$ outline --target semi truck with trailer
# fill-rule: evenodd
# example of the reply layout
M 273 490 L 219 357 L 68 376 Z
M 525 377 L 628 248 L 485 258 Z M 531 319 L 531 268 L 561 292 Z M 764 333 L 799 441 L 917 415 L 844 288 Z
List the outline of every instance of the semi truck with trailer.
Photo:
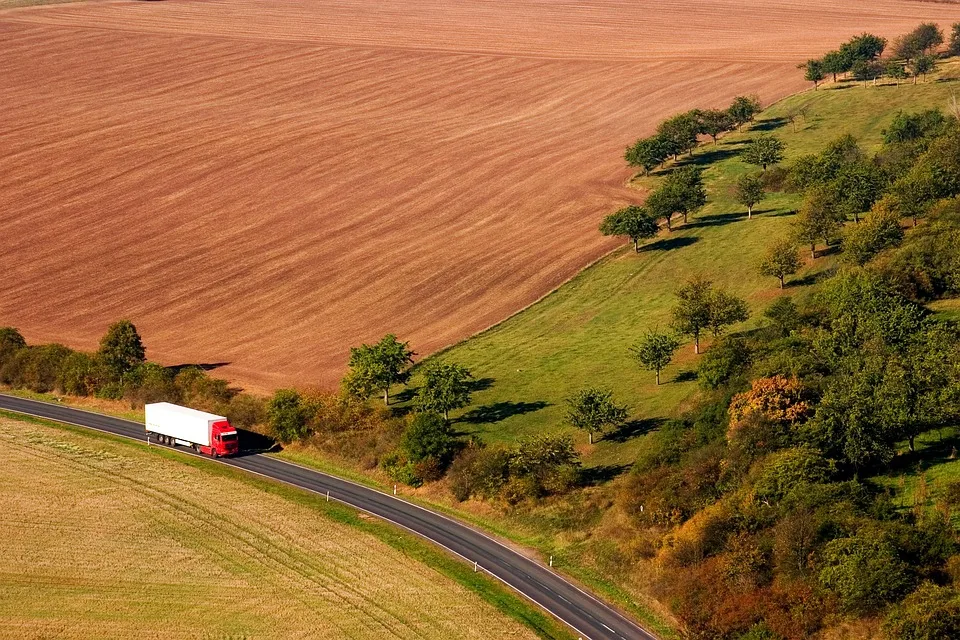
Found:
M 203 454 L 215 457 L 234 455 L 238 452 L 238 434 L 225 417 L 165 402 L 145 404 L 145 426 L 148 442 L 154 442 L 174 447 L 178 445 L 190 447 Z

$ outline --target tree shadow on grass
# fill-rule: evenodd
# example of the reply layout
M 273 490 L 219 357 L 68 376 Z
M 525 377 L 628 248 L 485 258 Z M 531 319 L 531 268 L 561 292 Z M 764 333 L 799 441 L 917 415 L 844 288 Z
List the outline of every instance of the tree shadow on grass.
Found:
M 751 131 L 766 132 L 777 130 L 789 124 L 789 120 L 784 117 L 778 117 L 755 122 L 751 127 Z
M 495 382 L 495 379 L 490 377 L 485 377 L 472 380 L 469 383 L 469 388 L 471 392 L 483 391 L 492 387 Z
M 665 420 L 659 417 L 657 418 L 648 418 L 629 421 L 614 431 L 604 435 L 603 440 L 618 443 L 623 443 L 634 438 L 644 435 L 658 428 Z
M 960 434 L 944 435 L 941 430 L 939 439 L 934 442 L 929 442 L 921 449 L 912 452 L 908 451 L 895 457 L 890 463 L 886 473 L 893 476 L 903 474 L 912 475 L 920 469 L 926 469 L 955 460 L 958 455 L 957 451 L 960 447 Z M 937 433 L 936 428 L 932 432 Z
M 603 484 L 610 481 L 629 470 L 632 465 L 626 464 L 599 465 L 582 469 L 580 473 L 580 484 L 583 486 L 595 486 Z
M 698 377 L 696 372 L 691 370 L 683 371 L 679 373 L 674 377 L 673 382 L 689 382 L 697 380 Z
M 470 424 L 486 424 L 499 422 L 516 415 L 521 415 L 538 411 L 550 405 L 550 403 L 542 401 L 528 402 L 503 401 L 478 407 L 462 415 L 457 421 Z
M 664 238 L 642 246 L 640 252 L 653 251 L 666 251 L 689 246 L 699 241 L 699 237 L 695 236 L 681 236 L 679 237 L 672 237 Z
M 826 269 L 810 273 L 801 278 L 794 278 L 785 282 L 785 288 L 789 289 L 793 287 L 814 285 L 831 277 L 836 273 L 837 269 L 834 267 L 832 268 Z
M 735 212 L 737 213 L 714 214 L 696 217 L 695 221 L 685 224 L 682 228 L 694 228 L 720 226 L 736 222 L 747 217 L 746 212 Z

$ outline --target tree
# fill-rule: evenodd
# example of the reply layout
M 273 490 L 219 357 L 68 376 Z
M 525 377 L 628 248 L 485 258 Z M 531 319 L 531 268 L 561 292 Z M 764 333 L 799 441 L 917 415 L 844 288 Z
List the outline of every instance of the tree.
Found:
M 450 462 L 456 450 L 458 443 L 446 419 L 433 411 L 416 414 L 402 435 L 400 445 L 411 461 L 416 462 L 432 459 L 444 467 Z
M 692 336 L 694 340 L 695 353 L 699 354 L 699 338 L 702 332 L 709 327 L 711 318 L 711 294 L 713 290 L 711 281 L 698 276 L 686 281 L 676 292 L 677 302 L 672 312 L 674 325 L 679 334 Z
M 691 152 L 697 146 L 697 136 L 699 132 L 699 124 L 694 112 L 687 112 L 673 117 L 661 122 L 657 129 L 657 136 L 664 141 L 665 147 L 674 158 L 685 152 Z
M 887 177 L 883 170 L 874 163 L 864 160 L 857 160 L 842 164 L 829 188 L 834 192 L 832 196 L 837 205 L 838 214 L 844 219 L 848 216 L 852 216 L 855 222 L 859 222 L 861 214 L 869 210 L 879 198 L 887 187 Z
M 646 206 L 655 218 L 664 217 L 668 230 L 672 230 L 672 216 L 677 213 L 681 213 L 686 223 L 689 214 L 693 213 L 706 203 L 706 193 L 702 178 L 702 171 L 700 167 L 687 166 L 675 169 L 667 178 L 647 199 Z
M 865 86 L 868 81 L 875 81 L 881 77 L 883 70 L 883 65 L 879 62 L 875 60 L 858 60 L 853 65 L 851 71 L 854 80 L 864 83 Z
M 570 436 L 565 434 L 531 436 L 522 439 L 516 449 L 511 453 L 509 465 L 511 474 L 528 479 L 533 484 L 532 493 L 539 494 L 550 492 L 551 488 L 566 483 L 564 478 L 574 474 L 581 463 Z
M 894 45 L 894 57 L 909 61 L 921 55 L 929 54 L 944 42 L 944 35 L 941 29 L 934 23 L 923 23 L 912 31 L 898 38 Z
M 612 391 L 596 388 L 588 388 L 578 392 L 573 396 L 567 399 L 568 409 L 566 416 L 568 423 L 577 428 L 588 432 L 591 445 L 594 433 L 603 433 L 606 429 L 618 427 L 626 421 L 627 415 L 627 407 L 618 405 L 613 401 Z
M 128 320 L 120 320 L 109 327 L 107 332 L 101 340 L 98 355 L 111 372 L 119 379 L 145 361 L 145 350 L 140 336 L 132 322 Z
M 765 171 L 769 165 L 779 163 L 783 158 L 785 145 L 782 141 L 775 137 L 768 135 L 761 135 L 751 141 L 742 153 L 742 157 L 745 162 L 759 166 Z
M 803 66 L 805 69 L 805 80 L 813 82 L 816 90 L 817 90 L 820 83 L 825 79 L 826 75 L 823 62 L 818 59 L 809 59 Z
M 644 336 L 639 343 L 631 347 L 631 351 L 639 364 L 645 369 L 656 373 L 656 384 L 660 386 L 660 372 L 671 363 L 673 356 L 679 346 L 679 342 L 672 334 L 651 331 Z
M 907 72 L 903 63 L 898 61 L 889 61 L 884 68 L 884 73 L 896 82 L 897 87 L 899 87 L 901 82 L 907 78 Z
M 423 383 L 417 393 L 415 403 L 420 411 L 432 411 L 442 413 L 445 420 L 449 418 L 449 411 L 470 405 L 471 386 L 470 381 L 474 378 L 468 370 L 460 365 L 449 363 L 431 363 L 423 371 Z
M 350 370 L 343 382 L 345 389 L 352 395 L 363 398 L 367 398 L 377 391 L 382 391 L 385 405 L 389 405 L 389 390 L 392 385 L 407 382 L 410 374 L 408 368 L 413 361 L 414 352 L 410 350 L 408 342 L 400 342 L 394 334 L 388 334 L 374 345 L 363 344 L 359 347 L 351 347 L 349 366 Z
M 281 442 L 286 444 L 302 438 L 308 434 L 307 423 L 308 410 L 300 394 L 292 389 L 280 389 L 275 392 L 268 405 L 267 412 L 269 426 L 274 437 Z
M 819 187 L 809 190 L 801 206 L 796 220 L 794 224 L 796 236 L 799 241 L 810 245 L 812 259 L 816 259 L 816 245 L 818 240 L 822 240 L 827 246 L 835 238 L 841 227 L 840 215 L 837 210 L 837 204 L 830 191 L 824 187 Z
M 655 217 L 651 215 L 645 207 L 634 205 L 629 205 L 605 217 L 599 228 L 600 232 L 606 236 L 626 236 L 634 243 L 635 251 L 639 253 L 639 240 L 654 237 L 660 231 Z
M 25 348 L 27 344 L 24 338 L 17 329 L 10 327 L 0 327 L 0 370 L 8 360 L 19 350 Z
M 758 268 L 760 275 L 777 277 L 779 281 L 780 289 L 784 288 L 786 276 L 795 274 L 803 264 L 797 247 L 790 239 L 783 238 L 770 245 L 761 260 Z
M 641 167 L 646 175 L 653 169 L 663 164 L 670 155 L 668 145 L 661 136 L 652 136 L 637 140 L 635 144 L 627 148 L 624 155 L 626 161 L 632 166 Z
M 843 253 L 843 259 L 847 262 L 858 265 L 864 265 L 874 256 L 885 248 L 898 245 L 902 241 L 904 234 L 900 224 L 900 217 L 893 209 L 885 203 L 875 207 L 864 219 L 862 223 L 845 230 L 842 241 Z
M 840 51 L 836 50 L 827 53 L 822 60 L 822 68 L 824 72 L 832 74 L 833 82 L 837 82 L 837 74 L 849 71 L 852 63 L 849 57 Z
M 854 62 L 858 60 L 873 60 L 880 57 L 886 47 L 887 42 L 886 39 L 875 35 L 865 33 L 853 38 L 842 46 L 840 50 Z
M 960 23 L 953 23 L 949 45 L 948 54 L 952 56 L 960 55 Z
M 753 121 L 755 115 L 761 111 L 761 106 L 758 98 L 754 96 L 736 96 L 728 110 L 732 122 L 738 129 L 742 131 L 742 125 Z
M 696 111 L 699 124 L 699 130 L 701 134 L 708 135 L 713 139 L 715 145 L 720 134 L 730 131 L 735 127 L 731 115 L 727 110 L 715 110 Z
M 936 60 L 933 55 L 921 55 L 914 59 L 910 65 L 910 70 L 914 77 L 914 84 L 916 84 L 918 77 L 922 75 L 925 81 L 927 74 L 932 72 L 935 68 Z
M 745 301 L 720 289 L 714 289 L 709 296 L 708 305 L 708 325 L 715 338 L 723 334 L 727 326 L 747 320 L 749 316 L 748 306 Z
M 735 196 L 738 203 L 746 207 L 748 211 L 748 219 L 752 219 L 752 214 L 753 208 L 765 198 L 765 191 L 762 176 L 754 174 L 745 174 L 738 179 L 736 186 Z

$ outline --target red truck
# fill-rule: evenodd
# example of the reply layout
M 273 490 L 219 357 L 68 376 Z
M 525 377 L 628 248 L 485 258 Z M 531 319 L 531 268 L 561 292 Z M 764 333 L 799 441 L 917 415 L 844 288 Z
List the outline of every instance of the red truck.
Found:
M 171 446 L 181 445 L 190 447 L 203 454 L 215 457 L 234 455 L 239 451 L 238 435 L 236 429 L 232 427 L 226 417 L 216 415 L 169 403 L 164 402 L 145 405 L 145 427 L 148 440 Z

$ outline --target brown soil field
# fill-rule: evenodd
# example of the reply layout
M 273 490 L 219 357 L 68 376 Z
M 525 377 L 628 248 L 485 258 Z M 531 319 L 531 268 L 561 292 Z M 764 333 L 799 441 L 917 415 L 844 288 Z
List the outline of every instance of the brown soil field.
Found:
M 424 355 L 492 324 L 542 296 L 614 246 L 595 232 L 600 215 L 637 196 L 626 188 L 622 148 L 670 114 L 685 108 L 723 106 L 737 93 L 757 93 L 765 103 L 806 86 L 796 64 L 865 29 L 892 37 L 927 19 L 947 25 L 960 19 L 957 6 L 898 0 L 666 0 L 491 0 L 454 3 L 442 0 L 268 0 L 131 2 L 121 0 L 14 9 L 0 13 L 0 323 L 18 326 L 29 339 L 92 348 L 110 321 L 127 316 L 139 326 L 153 358 L 165 363 L 226 362 L 221 375 L 260 390 L 291 383 L 333 384 L 344 367 L 349 346 L 395 331 Z
M 535 633 L 497 611 L 476 594 L 368 533 L 325 517 L 314 508 L 262 490 L 233 475 L 212 474 L 128 444 L 0 417 L 0 530 L 4 559 L 0 574 L 0 635 L 4 638 L 279 638 L 427 639 L 470 638 L 536 638 Z

